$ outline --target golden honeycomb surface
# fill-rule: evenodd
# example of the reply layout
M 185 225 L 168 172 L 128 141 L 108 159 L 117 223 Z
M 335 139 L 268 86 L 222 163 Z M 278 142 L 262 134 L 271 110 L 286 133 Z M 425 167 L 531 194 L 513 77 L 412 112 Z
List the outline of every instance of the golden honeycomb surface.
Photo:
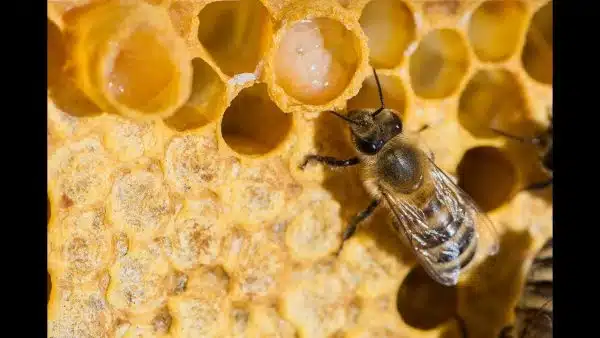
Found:
M 494 337 L 512 318 L 526 270 L 536 250 L 553 234 L 551 188 L 538 192 L 522 191 L 526 185 L 546 178 L 536 148 L 494 135 L 490 126 L 519 135 L 536 135 L 549 127 L 552 102 L 552 2 L 548 0 L 150 0 L 48 1 L 48 316 L 48 337 L 462 337 L 457 317 L 463 318 L 470 337 Z M 338 258 L 334 254 L 341 243 L 341 233 L 351 218 L 370 203 L 355 168 L 330 170 L 314 164 L 302 171 L 297 168 L 306 154 L 317 153 L 345 159 L 354 153 L 344 121 L 322 111 L 378 107 L 379 101 L 371 66 L 377 68 L 387 106 L 401 114 L 407 132 L 430 125 L 420 136 L 435 155 L 436 163 L 454 177 L 493 220 L 501 246 L 498 254 L 481 261 L 466 272 L 456 287 L 443 287 L 430 280 L 392 230 L 387 213 L 379 209 L 344 246 Z

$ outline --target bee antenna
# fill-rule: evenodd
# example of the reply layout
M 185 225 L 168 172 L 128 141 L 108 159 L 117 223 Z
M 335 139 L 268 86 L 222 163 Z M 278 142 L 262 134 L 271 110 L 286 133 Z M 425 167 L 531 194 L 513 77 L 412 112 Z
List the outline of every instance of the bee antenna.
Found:
M 383 96 L 381 85 L 376 71 L 375 68 L 372 68 L 373 74 L 377 85 L 379 98 L 381 106 L 372 114 L 372 118 L 376 116 L 385 108 Z
M 347 122 L 351 124 L 356 124 L 356 125 L 360 124 L 358 122 L 348 118 L 334 111 L 328 110 L 327 112 L 331 113 Z
M 527 143 L 525 142 L 529 141 L 522 137 L 510 134 L 501 130 L 493 128 L 490 128 L 492 131 L 498 134 L 511 139 L 518 141 L 522 143 Z

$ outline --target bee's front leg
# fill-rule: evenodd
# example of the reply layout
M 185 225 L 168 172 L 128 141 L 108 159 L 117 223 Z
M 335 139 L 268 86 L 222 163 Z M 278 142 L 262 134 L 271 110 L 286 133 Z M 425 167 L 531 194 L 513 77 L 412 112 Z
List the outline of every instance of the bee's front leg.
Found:
M 380 203 L 380 200 L 374 199 L 368 206 L 366 209 L 356 215 L 352 220 L 344 231 L 342 239 L 342 243 L 338 251 L 338 255 L 342 250 L 344 242 L 353 236 L 357 229 L 358 225 L 372 214 Z
M 302 171 L 311 160 L 316 162 L 323 163 L 331 167 L 345 167 L 355 165 L 359 163 L 358 157 L 354 157 L 349 159 L 344 160 L 340 160 L 333 157 L 316 155 L 307 155 L 302 163 L 299 167 Z

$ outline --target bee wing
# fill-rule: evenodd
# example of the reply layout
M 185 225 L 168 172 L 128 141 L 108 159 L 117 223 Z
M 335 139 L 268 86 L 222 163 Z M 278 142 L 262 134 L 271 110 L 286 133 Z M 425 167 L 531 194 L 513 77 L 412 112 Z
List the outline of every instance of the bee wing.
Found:
M 444 285 L 451 286 L 456 284 L 460 273 L 460 264 L 457 258 L 460 254 L 459 249 L 455 243 L 447 243 L 437 255 L 432 254 L 428 249 L 428 242 L 424 239 L 434 237 L 436 240 L 445 235 L 436 233 L 426 222 L 424 213 L 416 206 L 410 202 L 406 200 L 395 198 L 394 194 L 382 189 L 382 194 L 386 201 L 395 218 L 395 226 L 402 234 L 407 241 L 416 256 L 418 261 L 431 278 Z M 444 265 L 443 269 L 436 268 L 439 255 L 443 255 L 447 261 Z
M 480 238 L 485 238 L 485 242 L 491 244 L 487 254 L 494 255 L 499 251 L 499 241 L 497 232 L 492 222 L 486 214 L 478 206 L 469 195 L 453 182 L 447 174 L 441 169 L 429 158 L 429 161 L 431 166 L 430 170 L 434 183 L 437 196 L 451 209 L 453 214 L 463 213 L 467 215 L 465 218 L 465 225 L 475 227 L 477 234 Z

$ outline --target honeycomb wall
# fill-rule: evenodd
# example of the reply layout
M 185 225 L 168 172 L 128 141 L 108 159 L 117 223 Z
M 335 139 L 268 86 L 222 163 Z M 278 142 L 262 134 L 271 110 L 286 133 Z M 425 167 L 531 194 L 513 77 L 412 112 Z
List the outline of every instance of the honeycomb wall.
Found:
M 490 127 L 521 135 L 535 135 L 548 127 L 552 102 L 552 2 L 547 0 L 474 1 L 398 0 L 316 1 L 275 0 L 193 1 L 111 1 L 48 1 L 48 337 L 462 337 L 457 316 L 463 318 L 470 337 L 493 337 L 510 321 L 524 277 L 522 273 L 538 247 L 552 235 L 551 188 L 540 192 L 522 192 L 523 186 L 546 178 L 535 149 L 492 134 Z M 401 114 L 407 132 L 430 126 L 419 135 L 435 155 L 437 164 L 451 174 L 493 220 L 501 245 L 499 253 L 469 270 L 456 288 L 444 288 L 431 281 L 390 229 L 388 215 L 379 209 L 335 257 L 345 224 L 370 201 L 354 169 L 330 171 L 319 166 L 297 169 L 305 154 L 317 153 L 344 158 L 354 154 L 344 122 L 321 111 L 378 107 L 379 101 L 370 66 L 377 68 L 387 106 Z

